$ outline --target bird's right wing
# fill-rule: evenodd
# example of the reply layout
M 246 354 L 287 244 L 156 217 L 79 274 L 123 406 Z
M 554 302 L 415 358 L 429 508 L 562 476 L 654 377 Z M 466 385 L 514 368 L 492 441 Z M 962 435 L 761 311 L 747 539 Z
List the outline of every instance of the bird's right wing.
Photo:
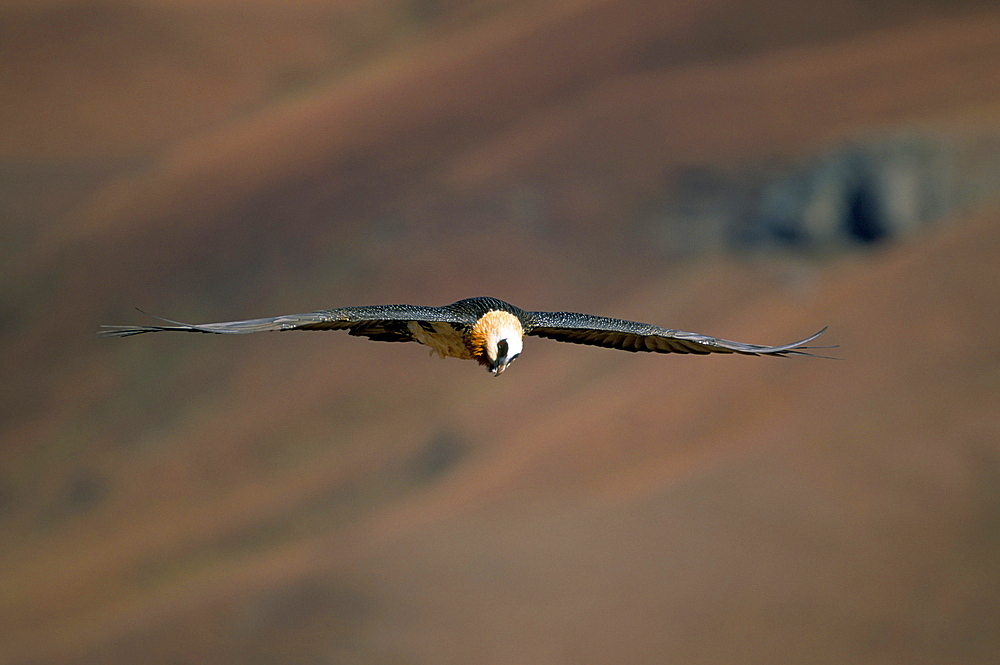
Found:
M 467 321 L 447 308 L 406 305 L 374 305 L 338 308 L 307 313 L 286 315 L 266 318 L 202 324 L 190 324 L 161 318 L 166 325 L 134 326 L 104 326 L 98 335 L 104 337 L 121 337 L 153 332 L 192 332 L 218 334 L 242 334 L 262 332 L 297 330 L 349 330 L 350 334 L 368 337 L 380 341 L 412 341 L 412 336 L 408 329 L 408 322 L 428 323 L 442 322 L 465 326 Z

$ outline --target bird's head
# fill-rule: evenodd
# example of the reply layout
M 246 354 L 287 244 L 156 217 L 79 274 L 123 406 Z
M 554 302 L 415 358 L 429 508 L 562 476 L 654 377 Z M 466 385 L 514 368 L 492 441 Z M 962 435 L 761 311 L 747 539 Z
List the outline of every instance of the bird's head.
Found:
M 482 317 L 473 327 L 471 336 L 474 356 L 495 376 L 501 374 L 511 362 L 518 357 L 522 350 L 523 329 L 519 320 L 510 313 L 499 311 L 491 311 Z
M 522 340 L 520 334 L 497 338 L 494 343 L 488 343 L 486 347 L 486 354 L 489 361 L 487 365 L 490 372 L 496 377 L 503 372 L 510 363 L 518 357 L 522 349 Z

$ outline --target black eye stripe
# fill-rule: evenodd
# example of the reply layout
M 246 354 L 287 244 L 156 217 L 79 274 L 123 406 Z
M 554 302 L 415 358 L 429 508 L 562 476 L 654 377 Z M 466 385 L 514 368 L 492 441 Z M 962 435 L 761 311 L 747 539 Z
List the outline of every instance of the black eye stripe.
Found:
M 500 358 L 504 357 L 507 355 L 509 348 L 508 343 L 506 339 L 501 339 L 497 345 L 497 357 Z

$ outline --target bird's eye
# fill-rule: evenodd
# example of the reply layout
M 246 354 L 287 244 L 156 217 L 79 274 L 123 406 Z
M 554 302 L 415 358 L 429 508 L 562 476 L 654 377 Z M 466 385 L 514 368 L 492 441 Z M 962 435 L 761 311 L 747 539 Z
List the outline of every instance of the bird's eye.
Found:
M 501 339 L 497 344 L 497 358 L 506 357 L 509 349 L 508 341 L 505 339 Z

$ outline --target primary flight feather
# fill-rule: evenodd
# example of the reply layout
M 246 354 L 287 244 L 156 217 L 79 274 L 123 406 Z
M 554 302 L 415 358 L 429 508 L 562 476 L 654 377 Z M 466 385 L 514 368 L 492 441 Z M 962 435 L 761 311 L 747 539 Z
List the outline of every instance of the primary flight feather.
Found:
M 527 311 L 495 298 L 478 296 L 440 307 L 405 305 L 380 305 L 337 308 L 308 313 L 220 323 L 189 324 L 163 319 L 165 325 L 137 326 L 105 326 L 100 336 L 125 336 L 164 331 L 230 334 L 295 330 L 347 330 L 350 334 L 378 341 L 417 342 L 429 347 L 440 356 L 474 360 L 498 376 L 522 352 L 524 336 L 530 335 L 567 342 L 631 351 L 704 354 L 715 353 L 734 353 L 748 355 L 814 355 L 808 350 L 820 348 L 805 345 L 824 332 L 826 328 L 802 340 L 779 346 L 748 344 L 636 322 L 581 313 Z

